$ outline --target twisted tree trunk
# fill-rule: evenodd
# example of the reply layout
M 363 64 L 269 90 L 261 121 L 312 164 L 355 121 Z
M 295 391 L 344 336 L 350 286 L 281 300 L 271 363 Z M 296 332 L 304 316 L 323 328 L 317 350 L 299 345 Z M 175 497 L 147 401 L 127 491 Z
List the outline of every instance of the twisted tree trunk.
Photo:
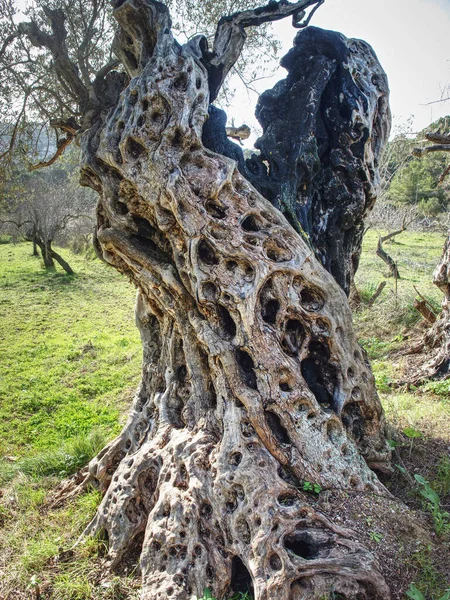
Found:
M 139 287 L 136 312 L 144 349 L 142 381 L 125 429 L 90 465 L 90 480 L 98 481 L 105 495 L 87 534 L 103 534 L 108 540 L 111 566 L 141 560 L 144 599 L 188 600 L 208 586 L 218 598 L 250 586 L 256 600 L 315 598 L 332 592 L 345 598 L 389 598 L 389 592 L 374 556 L 352 533 L 317 511 L 303 485 L 311 482 L 322 487 L 387 493 L 369 466 L 387 464 L 390 455 L 384 437 L 384 419 L 371 372 L 352 331 L 351 314 L 344 292 L 314 256 L 313 251 L 282 215 L 240 174 L 235 161 L 203 147 L 202 134 L 211 95 L 236 53 L 236 40 L 245 37 L 243 27 L 256 23 L 240 14 L 220 23 L 214 53 L 209 54 L 201 37 L 182 47 L 173 40 L 167 8 L 154 0 L 117 1 L 115 15 L 121 27 L 115 46 L 130 75 L 129 83 L 113 73 L 106 79 L 108 97 L 118 100 L 83 136 L 83 181 L 100 193 L 96 241 L 97 250 L 108 263 L 126 275 Z M 253 14 L 253 18 L 270 20 L 277 11 L 273 3 Z M 292 5 L 281 3 L 277 9 L 287 14 Z M 217 68 L 222 51 L 222 71 Z

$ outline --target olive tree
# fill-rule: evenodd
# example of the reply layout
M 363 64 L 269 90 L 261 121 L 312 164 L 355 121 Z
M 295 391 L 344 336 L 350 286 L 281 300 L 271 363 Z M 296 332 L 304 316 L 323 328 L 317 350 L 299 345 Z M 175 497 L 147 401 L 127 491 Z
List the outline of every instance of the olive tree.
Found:
M 82 150 L 81 182 L 99 193 L 95 245 L 99 257 L 132 280 L 137 286 L 136 318 L 143 344 L 143 377 L 124 429 L 91 463 L 83 484 L 99 485 L 104 500 L 85 533 L 105 536 L 111 569 L 140 559 L 143 599 L 190 599 L 208 586 L 218 598 L 250 587 L 256 600 L 318 598 L 331 594 L 343 598 L 389 598 L 389 590 L 376 555 L 365 545 L 363 533 L 349 530 L 317 503 L 313 490 L 343 490 L 341 509 L 354 492 L 389 497 L 373 470 L 388 470 L 390 452 L 385 439 L 385 421 L 368 362 L 356 340 L 346 294 L 358 262 L 364 218 L 374 204 L 378 179 L 378 160 L 390 127 L 387 80 L 372 49 L 364 42 L 306 26 L 321 1 L 273 2 L 258 8 L 250 7 L 219 19 L 212 44 L 200 33 L 182 44 L 175 41 L 167 4 L 153 0 L 116 0 L 111 3 L 118 27 L 111 46 L 117 58 L 96 67 L 82 51 L 98 33 L 94 25 L 73 42 L 67 2 L 43 7 L 43 15 L 13 27 L 1 51 L 7 66 L 14 48 L 21 44 L 38 65 L 51 61 L 53 80 L 68 109 L 55 99 L 58 115 L 51 125 L 64 134 L 57 149 L 76 138 Z M 239 148 L 226 138 L 224 114 L 212 104 L 244 48 L 247 30 L 289 16 L 299 31 L 292 50 L 282 61 L 289 75 L 261 98 L 257 110 L 263 129 L 258 153 L 246 162 Z

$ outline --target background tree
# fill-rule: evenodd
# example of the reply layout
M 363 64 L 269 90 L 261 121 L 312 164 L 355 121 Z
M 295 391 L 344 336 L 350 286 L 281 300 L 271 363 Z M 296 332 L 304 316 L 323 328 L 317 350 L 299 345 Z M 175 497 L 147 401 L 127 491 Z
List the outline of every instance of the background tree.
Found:
M 249 586 L 258 600 L 276 597 L 285 600 L 335 593 L 345 597 L 389 598 L 389 591 L 376 559 L 358 536 L 335 522 L 333 511 L 319 510 L 309 488 L 348 490 L 384 495 L 385 490 L 370 468 L 386 469 L 390 453 L 384 438 L 384 419 L 370 370 L 353 334 L 349 307 L 343 290 L 316 259 L 311 246 L 327 220 L 310 219 L 309 242 L 295 231 L 302 199 L 307 200 L 307 215 L 319 214 L 345 198 L 353 169 L 358 171 L 355 194 L 332 222 L 335 236 L 353 228 L 352 199 L 357 198 L 357 243 L 362 220 L 373 203 L 377 161 L 389 124 L 384 74 L 367 44 L 318 30 L 301 32 L 285 62 L 289 72 L 287 79 L 260 102 L 264 133 L 260 144 L 262 156 L 253 159 L 252 186 L 229 157 L 214 145 L 222 130 L 214 125 L 212 103 L 245 45 L 245 29 L 289 16 L 300 29 L 305 23 L 305 9 L 317 7 L 318 1 L 276 2 L 219 19 L 212 49 L 204 36 L 196 36 L 182 46 L 173 39 L 167 6 L 154 0 L 116 0 L 113 14 L 120 25 L 112 46 L 126 71 L 114 70 L 115 62 L 83 75 L 64 26 L 71 23 L 60 8 L 43 8 L 47 25 L 36 20 L 14 27 L 2 55 L 10 52 L 8 44 L 39 48 L 39 62 L 52 61 L 55 76 L 73 103 L 73 113 L 53 125 L 80 140 L 82 151 L 82 182 L 99 192 L 96 247 L 103 259 L 134 281 L 138 288 L 137 317 L 144 348 L 142 381 L 125 430 L 92 462 L 85 483 L 97 482 L 105 496 L 88 532 L 105 536 L 109 543 L 108 558 L 112 567 L 140 558 L 144 598 L 190 598 L 209 585 L 217 596 Z M 297 146 L 294 156 L 278 136 L 284 128 L 275 111 L 278 100 L 287 120 L 294 108 L 311 121 L 299 120 L 289 132 Z M 316 44 L 320 45 L 307 73 L 317 78 L 313 93 L 301 69 Z M 327 127 L 332 143 L 334 167 L 321 177 L 321 157 L 328 156 Z M 254 186 L 259 181 L 259 188 L 275 190 L 271 200 L 291 218 L 292 225 Z M 330 84 L 345 76 L 347 96 L 336 95 Z M 321 112 L 327 99 L 337 115 L 325 123 Z M 326 187 L 328 201 L 317 208 L 314 201 Z M 286 159 L 292 159 L 295 170 L 278 171 Z M 357 249 L 340 255 L 357 263 Z M 344 493 L 339 510 L 346 510 L 351 495 Z M 315 110 L 308 114 L 304 107 L 314 95 Z M 288 102 L 301 88 L 295 105 Z M 342 73 L 350 60 L 353 72 Z M 338 42 L 340 60 L 332 54 Z M 366 116 L 357 128 L 359 111 Z
M 70 228 L 76 227 L 86 231 L 92 231 L 94 221 L 95 195 L 88 190 L 81 188 L 78 183 L 77 153 L 70 153 L 63 161 L 43 171 L 29 173 L 23 169 L 19 170 L 17 164 L 13 170 L 9 169 L 10 179 L 3 187 L 3 197 L 0 210 L 0 223 L 3 231 L 14 236 L 19 235 L 33 243 L 34 255 L 39 247 L 46 268 L 54 268 L 56 261 L 68 274 L 72 274 L 73 270 L 68 263 L 52 246 L 53 242 L 59 238 L 63 232 L 69 233 Z
M 444 293 L 441 316 L 427 333 L 419 346 L 420 350 L 430 352 L 431 355 L 425 365 L 421 366 L 411 379 L 415 383 L 431 378 L 440 378 L 445 379 L 450 377 L 450 232 L 445 242 L 441 260 L 434 271 L 433 280 L 436 286 Z M 448 131 L 448 120 L 444 119 L 438 125 L 437 129 L 426 134 L 421 146 L 414 149 L 413 154 L 419 158 L 437 155 L 445 156 L 450 150 L 450 135 Z M 450 164 L 443 169 L 440 175 L 439 182 L 442 186 L 450 173 Z

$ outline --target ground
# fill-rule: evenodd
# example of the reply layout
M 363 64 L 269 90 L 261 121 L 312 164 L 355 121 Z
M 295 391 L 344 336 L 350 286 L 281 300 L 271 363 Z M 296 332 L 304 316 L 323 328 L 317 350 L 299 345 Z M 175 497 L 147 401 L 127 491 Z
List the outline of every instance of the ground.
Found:
M 122 427 L 139 375 L 141 345 L 133 319 L 134 289 L 125 279 L 102 263 L 68 253 L 77 275 L 44 271 L 38 259 L 32 257 L 29 244 L 0 244 L 0 349 L 2 372 L 0 383 L 0 501 L 0 599 L 45 598 L 56 600 L 137 599 L 139 580 L 134 571 L 112 576 L 103 569 L 104 543 L 95 539 L 70 549 L 93 514 L 100 499 L 95 489 L 61 506 L 54 506 L 54 491 L 60 481 L 82 467 Z M 412 581 L 427 600 L 439 600 L 450 583 L 445 578 L 449 558 L 450 518 L 444 514 L 450 510 L 450 383 L 433 383 L 416 390 L 395 387 L 395 382 L 403 377 L 410 359 L 402 353 L 413 337 L 420 334 L 420 317 L 411 306 L 415 295 L 413 285 L 438 308 L 441 297 L 431 284 L 431 275 L 444 243 L 444 234 L 405 232 L 385 248 L 398 263 L 401 278 L 397 283 L 386 278 L 385 265 L 375 255 L 377 232 L 370 230 L 365 239 L 360 270 L 355 280 L 364 300 L 369 299 L 382 279 L 389 282 L 371 310 L 364 306 L 354 316 L 360 340 L 370 356 L 390 428 L 396 473 L 386 482 L 395 499 L 355 497 L 353 514 L 339 514 L 339 492 L 321 491 L 315 495 L 322 511 L 335 513 L 350 528 L 364 515 L 369 546 L 383 549 L 383 568 L 395 587 L 394 597 L 401 599 Z M 416 510 L 425 528 L 417 532 L 416 548 L 402 546 L 401 529 L 409 524 L 400 500 Z M 386 510 L 395 511 L 399 521 L 395 534 L 384 526 Z

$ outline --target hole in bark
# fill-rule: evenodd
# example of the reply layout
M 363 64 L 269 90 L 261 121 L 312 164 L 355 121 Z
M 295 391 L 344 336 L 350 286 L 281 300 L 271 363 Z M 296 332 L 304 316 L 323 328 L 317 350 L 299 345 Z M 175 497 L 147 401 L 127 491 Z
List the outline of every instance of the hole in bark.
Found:
M 138 118 L 137 123 L 138 127 L 142 127 L 145 123 L 146 120 L 144 115 L 142 115 Z
M 253 427 L 249 421 L 243 421 L 241 424 L 241 430 L 242 434 L 245 438 L 249 438 L 253 436 L 255 433 L 255 431 Z
M 356 401 L 360 401 L 361 399 L 361 389 L 358 387 L 354 387 L 351 393 L 352 398 Z
M 275 554 L 272 554 L 269 560 L 270 566 L 273 570 L 278 571 L 282 569 L 282 562 L 278 554 L 274 553 Z
M 181 144 L 183 137 L 182 131 L 181 131 L 179 127 L 177 127 L 174 132 L 171 142 L 173 147 L 179 147 Z
M 303 533 L 287 536 L 284 541 L 285 548 L 297 556 L 298 556 L 307 560 L 311 560 L 317 557 L 319 550 L 319 546 L 312 538 L 309 533 L 303 531 Z
M 285 428 L 282 424 L 280 419 L 278 415 L 270 411 L 265 411 L 265 415 L 267 423 L 270 429 L 275 437 L 278 441 L 283 444 L 290 444 L 290 439 L 287 432 Z
M 125 215 L 128 214 L 129 211 L 127 206 L 125 203 L 118 201 L 116 201 L 115 204 L 115 209 L 117 213 L 121 215 Z
M 205 205 L 205 210 L 213 217 L 217 219 L 224 219 L 226 216 L 226 210 L 223 208 L 216 202 L 212 200 L 208 200 Z
M 313 312 L 320 311 L 323 307 L 325 302 L 321 295 L 318 291 L 308 288 L 303 288 L 300 293 L 300 301 L 303 308 L 308 311 Z
M 236 325 L 228 310 L 222 305 L 218 303 L 217 307 L 217 311 L 220 322 L 221 327 L 223 330 L 227 338 L 230 339 L 234 338 L 237 330 Z
M 250 214 L 242 221 L 241 226 L 245 231 L 252 232 L 257 232 L 261 230 L 262 226 L 262 225 L 259 221 L 255 215 Z
M 328 363 L 330 355 L 328 347 L 322 343 L 317 341 L 312 341 L 309 346 L 310 353 L 308 358 L 301 362 L 301 372 L 308 386 L 320 404 L 327 408 L 335 409 L 334 402 L 334 391 L 337 385 L 337 371 L 335 367 Z
M 125 127 L 125 123 L 122 121 L 118 121 L 117 124 L 117 128 L 119 132 L 123 131 L 123 130 Z
M 294 506 L 298 499 L 299 498 L 295 495 L 290 493 L 285 493 L 281 495 L 277 498 L 277 502 L 282 506 L 290 507 Z
M 226 264 L 226 269 L 231 272 L 234 272 L 238 266 L 238 264 L 234 261 L 227 261 Z
M 141 143 L 137 141 L 130 137 L 127 142 L 126 149 L 127 158 L 132 160 L 136 160 L 140 157 L 146 155 L 147 152 L 145 148 Z
M 288 261 L 292 259 L 292 254 L 282 241 L 273 238 L 266 241 L 264 245 L 267 257 L 271 260 L 275 262 L 284 262 Z
M 265 322 L 269 324 L 275 324 L 277 315 L 280 308 L 280 304 L 278 300 L 274 299 L 269 299 L 262 307 L 262 317 Z
M 202 85 L 202 81 L 200 77 L 199 76 L 196 80 L 196 88 L 199 89 L 200 89 Z
M 299 483 L 292 474 L 287 471 L 286 469 L 281 466 L 279 466 L 277 470 L 278 476 L 284 481 L 289 484 L 293 486 L 297 486 L 300 484 Z
M 209 518 L 213 512 L 212 507 L 209 503 L 205 502 L 204 502 L 201 507 L 200 510 L 200 514 L 204 517 Z
M 234 452 L 230 457 L 230 465 L 236 467 L 241 463 L 242 459 L 242 453 L 240 452 Z
M 136 570 L 137 574 L 139 571 L 139 563 L 142 552 L 143 544 L 144 542 L 145 532 L 141 531 L 133 537 L 129 543 L 128 547 L 123 555 L 122 563 L 121 561 L 119 572 L 124 573 L 129 573 Z
M 252 579 L 250 574 L 248 570 L 242 561 L 238 556 L 234 556 L 232 561 L 231 588 L 234 593 L 249 593 L 253 599 L 254 594 Z
M 247 386 L 253 389 L 257 390 L 257 382 L 256 375 L 254 371 L 254 364 L 253 360 L 250 355 L 245 351 L 239 348 L 236 352 L 236 358 L 240 373 L 242 379 Z
M 351 402 L 344 406 L 341 417 L 343 423 L 347 430 L 356 441 L 362 441 L 364 434 L 364 419 L 359 404 L 356 402 Z
M 147 99 L 144 99 L 142 102 L 142 109 L 145 113 L 147 111 L 149 107 L 149 103 Z
M 208 300 L 212 302 L 216 300 L 217 296 L 217 289 L 216 285 L 212 282 L 207 282 L 203 284 L 202 289 L 203 296 Z
M 288 382 L 280 382 L 279 385 L 281 391 L 288 392 L 292 391 L 292 389 Z
M 188 85 L 188 81 L 189 81 L 187 73 L 183 72 L 182 72 L 174 79 L 173 86 L 176 89 L 183 92 L 187 90 Z
M 138 94 L 137 90 L 133 90 L 130 92 L 129 101 L 132 106 L 134 106 L 137 102 L 138 98 Z M 134 68 L 136 68 L 138 64 L 134 55 L 127 51 L 125 53 L 128 59 Z
M 239 518 L 236 522 L 236 529 L 238 537 L 246 544 L 249 544 L 251 540 L 251 534 L 249 525 L 247 521 L 243 518 Z
M 351 379 L 355 377 L 355 372 L 353 368 L 349 367 L 347 371 L 347 377 Z
M 216 265 L 220 262 L 219 261 L 212 247 L 206 240 L 202 240 L 198 245 L 198 254 L 199 260 L 206 264 L 211 266 Z
M 304 337 L 305 331 L 302 323 L 295 319 L 290 319 L 286 322 L 284 335 L 282 341 L 282 346 L 284 350 L 287 354 L 291 356 L 295 356 L 298 352 L 301 347 Z

